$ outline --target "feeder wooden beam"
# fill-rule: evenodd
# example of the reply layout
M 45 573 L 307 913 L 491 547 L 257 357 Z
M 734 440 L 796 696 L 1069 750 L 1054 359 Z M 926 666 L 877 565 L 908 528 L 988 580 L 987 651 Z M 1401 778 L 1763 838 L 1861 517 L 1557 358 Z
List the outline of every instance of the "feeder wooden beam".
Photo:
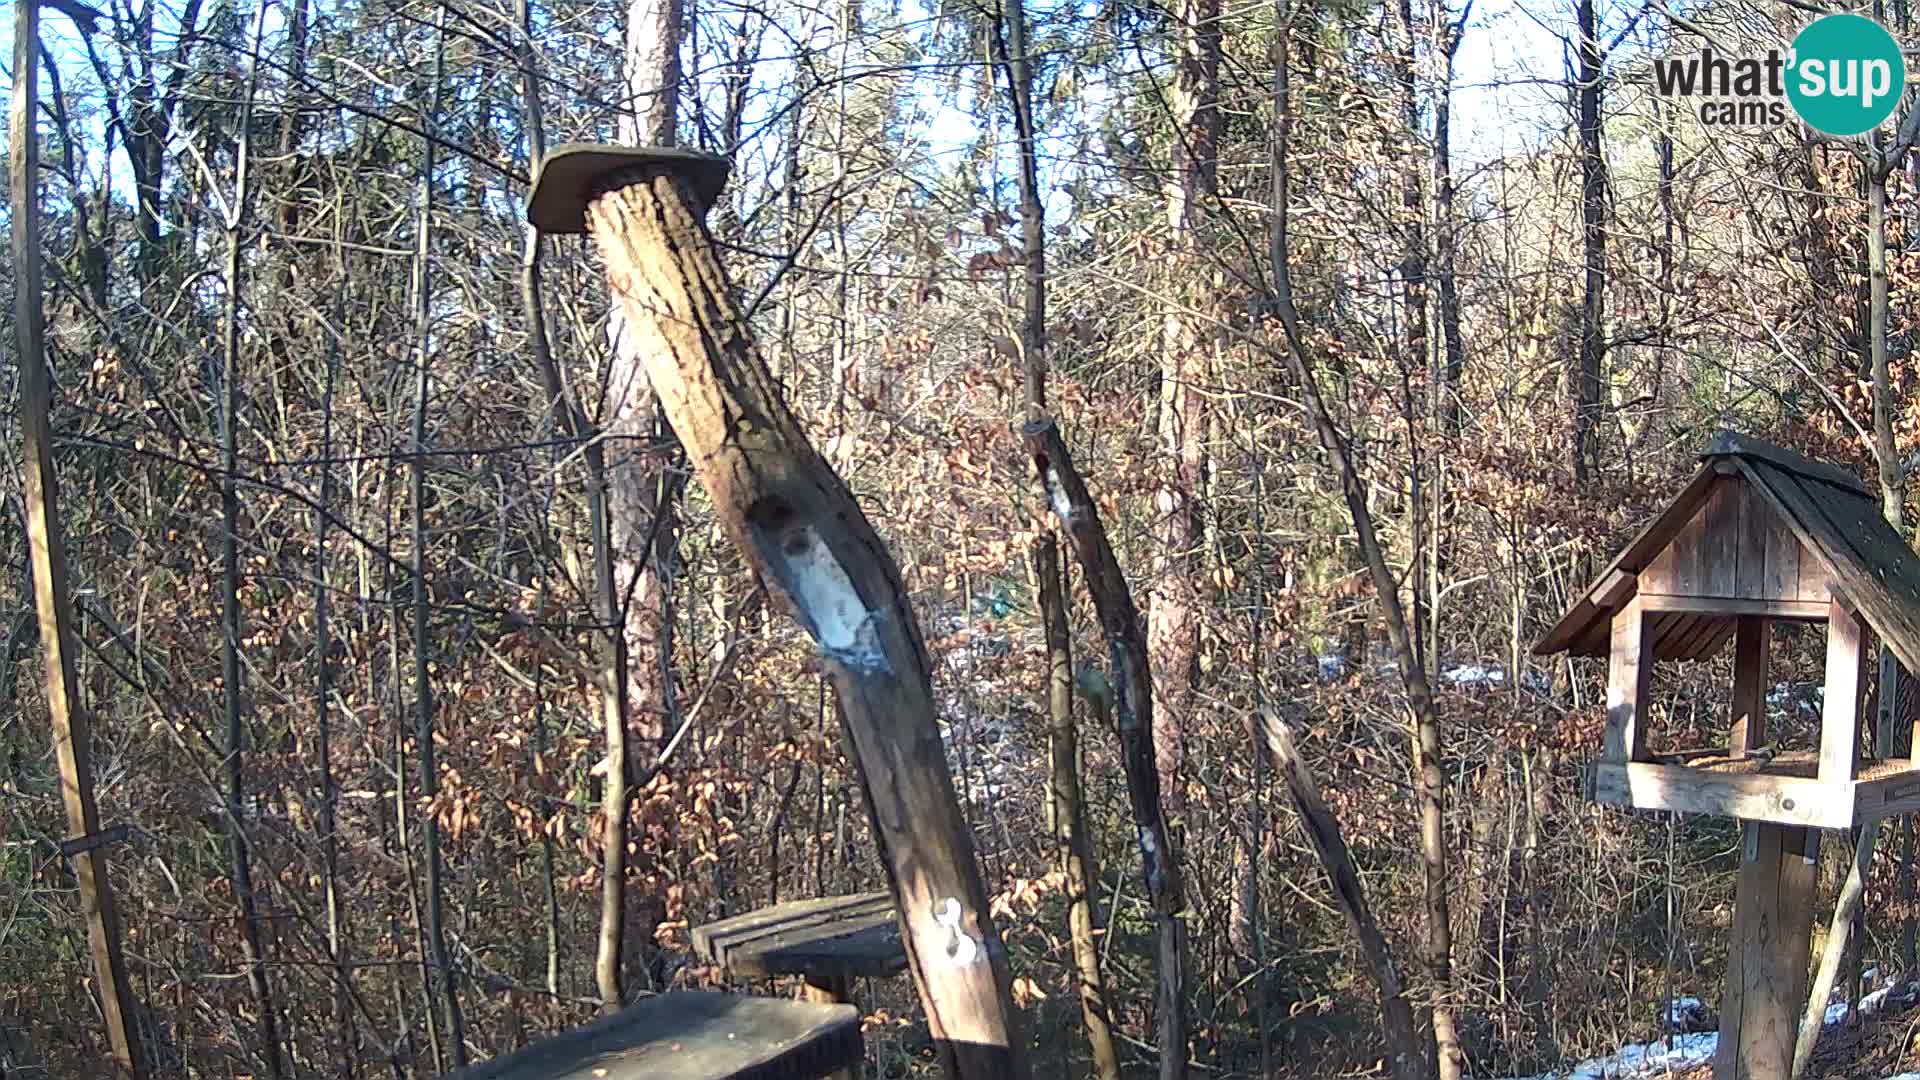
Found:
M 847 487 L 810 443 L 759 354 L 703 219 L 726 163 L 700 154 L 576 147 L 544 158 L 530 198 L 529 218 L 565 228 L 578 221 L 592 237 L 606 263 L 612 294 L 623 305 L 655 391 L 728 535 L 818 647 L 838 691 L 899 916 L 910 967 L 938 1050 L 950 1076 L 1024 1080 L 1028 1065 L 1011 998 L 1007 960 L 954 790 L 936 718 L 925 646 L 892 558 Z

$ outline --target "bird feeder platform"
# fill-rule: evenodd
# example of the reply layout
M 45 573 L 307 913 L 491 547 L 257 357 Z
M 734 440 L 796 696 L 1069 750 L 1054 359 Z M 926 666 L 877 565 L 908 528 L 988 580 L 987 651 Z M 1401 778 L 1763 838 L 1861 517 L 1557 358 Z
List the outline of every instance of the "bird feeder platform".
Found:
M 695 953 L 737 978 L 759 978 L 788 975 L 802 976 L 816 1000 L 850 1001 L 848 987 L 854 977 L 893 977 L 905 972 L 908 963 L 892 898 L 884 891 L 783 903 L 695 928 L 692 935 Z
M 509 1054 L 449 1075 L 446 1080 L 748 1080 L 816 1080 L 859 1065 L 864 1052 L 857 1011 L 851 1007 L 717 993 L 678 991 L 648 997 L 619 1013 L 541 1041 Z

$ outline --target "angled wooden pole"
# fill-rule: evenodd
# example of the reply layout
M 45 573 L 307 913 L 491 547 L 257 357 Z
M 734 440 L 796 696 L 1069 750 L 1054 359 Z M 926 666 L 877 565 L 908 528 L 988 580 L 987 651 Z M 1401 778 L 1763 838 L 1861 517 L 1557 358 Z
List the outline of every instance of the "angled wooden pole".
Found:
M 726 177 L 725 160 L 687 151 L 571 147 L 543 158 L 529 202 L 528 219 L 547 231 L 590 233 L 605 261 L 612 293 L 623 306 L 653 387 L 728 535 L 817 646 L 838 690 L 898 913 L 911 972 L 948 1075 L 989 1080 L 1022 1080 L 1029 1075 L 1023 1037 L 1011 999 L 1009 966 L 953 785 L 936 720 L 926 649 L 894 561 L 846 486 L 808 440 L 759 354 L 703 219 Z
M 46 366 L 38 194 L 39 148 L 34 124 L 37 108 L 38 0 L 15 0 L 14 75 L 10 107 L 12 250 L 16 287 L 15 306 L 25 498 L 31 572 L 45 667 L 47 698 L 66 814 L 74 840 L 87 840 L 100 832 L 89 753 L 87 716 L 77 708 L 76 652 L 56 483 L 51 456 L 51 378 Z M 88 932 L 100 1003 L 116 1065 L 134 1078 L 145 1076 L 135 1032 L 134 1003 L 122 954 L 119 927 L 102 846 L 93 846 L 70 857 Z

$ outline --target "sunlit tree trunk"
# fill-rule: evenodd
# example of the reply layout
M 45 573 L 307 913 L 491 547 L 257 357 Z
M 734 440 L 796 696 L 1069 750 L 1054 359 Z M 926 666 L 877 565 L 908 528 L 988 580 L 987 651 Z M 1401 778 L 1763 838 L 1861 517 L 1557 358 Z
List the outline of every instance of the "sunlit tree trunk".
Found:
M 1175 119 L 1172 174 L 1167 187 L 1166 217 L 1176 270 L 1168 289 L 1173 306 L 1162 316 L 1158 434 L 1163 476 L 1154 496 L 1154 574 L 1147 607 L 1147 643 L 1153 673 L 1155 753 L 1162 798 L 1175 813 L 1184 802 L 1182 776 L 1185 734 L 1192 720 L 1201 600 L 1199 551 L 1202 535 L 1199 501 L 1207 465 L 1205 381 L 1208 377 L 1211 327 L 1187 308 L 1207 308 L 1204 290 L 1180 288 L 1176 283 L 1196 276 L 1203 259 L 1200 226 L 1216 196 L 1216 166 L 1220 138 L 1219 77 L 1221 40 L 1219 0 L 1182 0 L 1179 10 L 1182 26 L 1174 97 Z

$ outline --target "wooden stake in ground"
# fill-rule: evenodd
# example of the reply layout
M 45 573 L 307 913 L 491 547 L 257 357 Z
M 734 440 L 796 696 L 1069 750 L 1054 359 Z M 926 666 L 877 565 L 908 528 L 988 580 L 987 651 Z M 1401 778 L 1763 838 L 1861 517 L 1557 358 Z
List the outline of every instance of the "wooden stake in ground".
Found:
M 893 560 L 845 485 L 807 439 L 759 355 L 703 220 L 728 171 L 725 160 L 689 151 L 564 147 L 543 158 L 528 206 L 529 221 L 549 232 L 590 232 L 606 262 L 611 288 L 628 315 L 652 384 L 729 536 L 816 644 L 838 690 L 898 912 L 912 974 L 945 1068 L 951 1076 L 1022 1080 L 1028 1075 L 1024 1043 L 1011 1001 L 1009 969 L 965 823 L 960 813 L 935 716 L 925 646 Z
M 45 669 L 48 707 L 69 828 L 77 841 L 100 833 L 91 770 L 87 716 L 77 708 L 76 652 L 56 483 L 51 456 L 51 378 L 46 366 L 38 204 L 39 147 L 35 134 L 38 45 L 37 0 L 17 0 L 14 28 L 14 74 L 10 113 L 11 157 L 12 254 L 16 283 L 16 332 L 21 381 L 19 406 L 23 443 L 24 487 L 31 570 Z M 105 846 L 94 846 L 70 858 L 89 937 L 99 999 L 116 1065 L 136 1078 L 145 1075 L 134 1027 L 134 1003 L 122 955 L 117 915 L 105 864 Z

